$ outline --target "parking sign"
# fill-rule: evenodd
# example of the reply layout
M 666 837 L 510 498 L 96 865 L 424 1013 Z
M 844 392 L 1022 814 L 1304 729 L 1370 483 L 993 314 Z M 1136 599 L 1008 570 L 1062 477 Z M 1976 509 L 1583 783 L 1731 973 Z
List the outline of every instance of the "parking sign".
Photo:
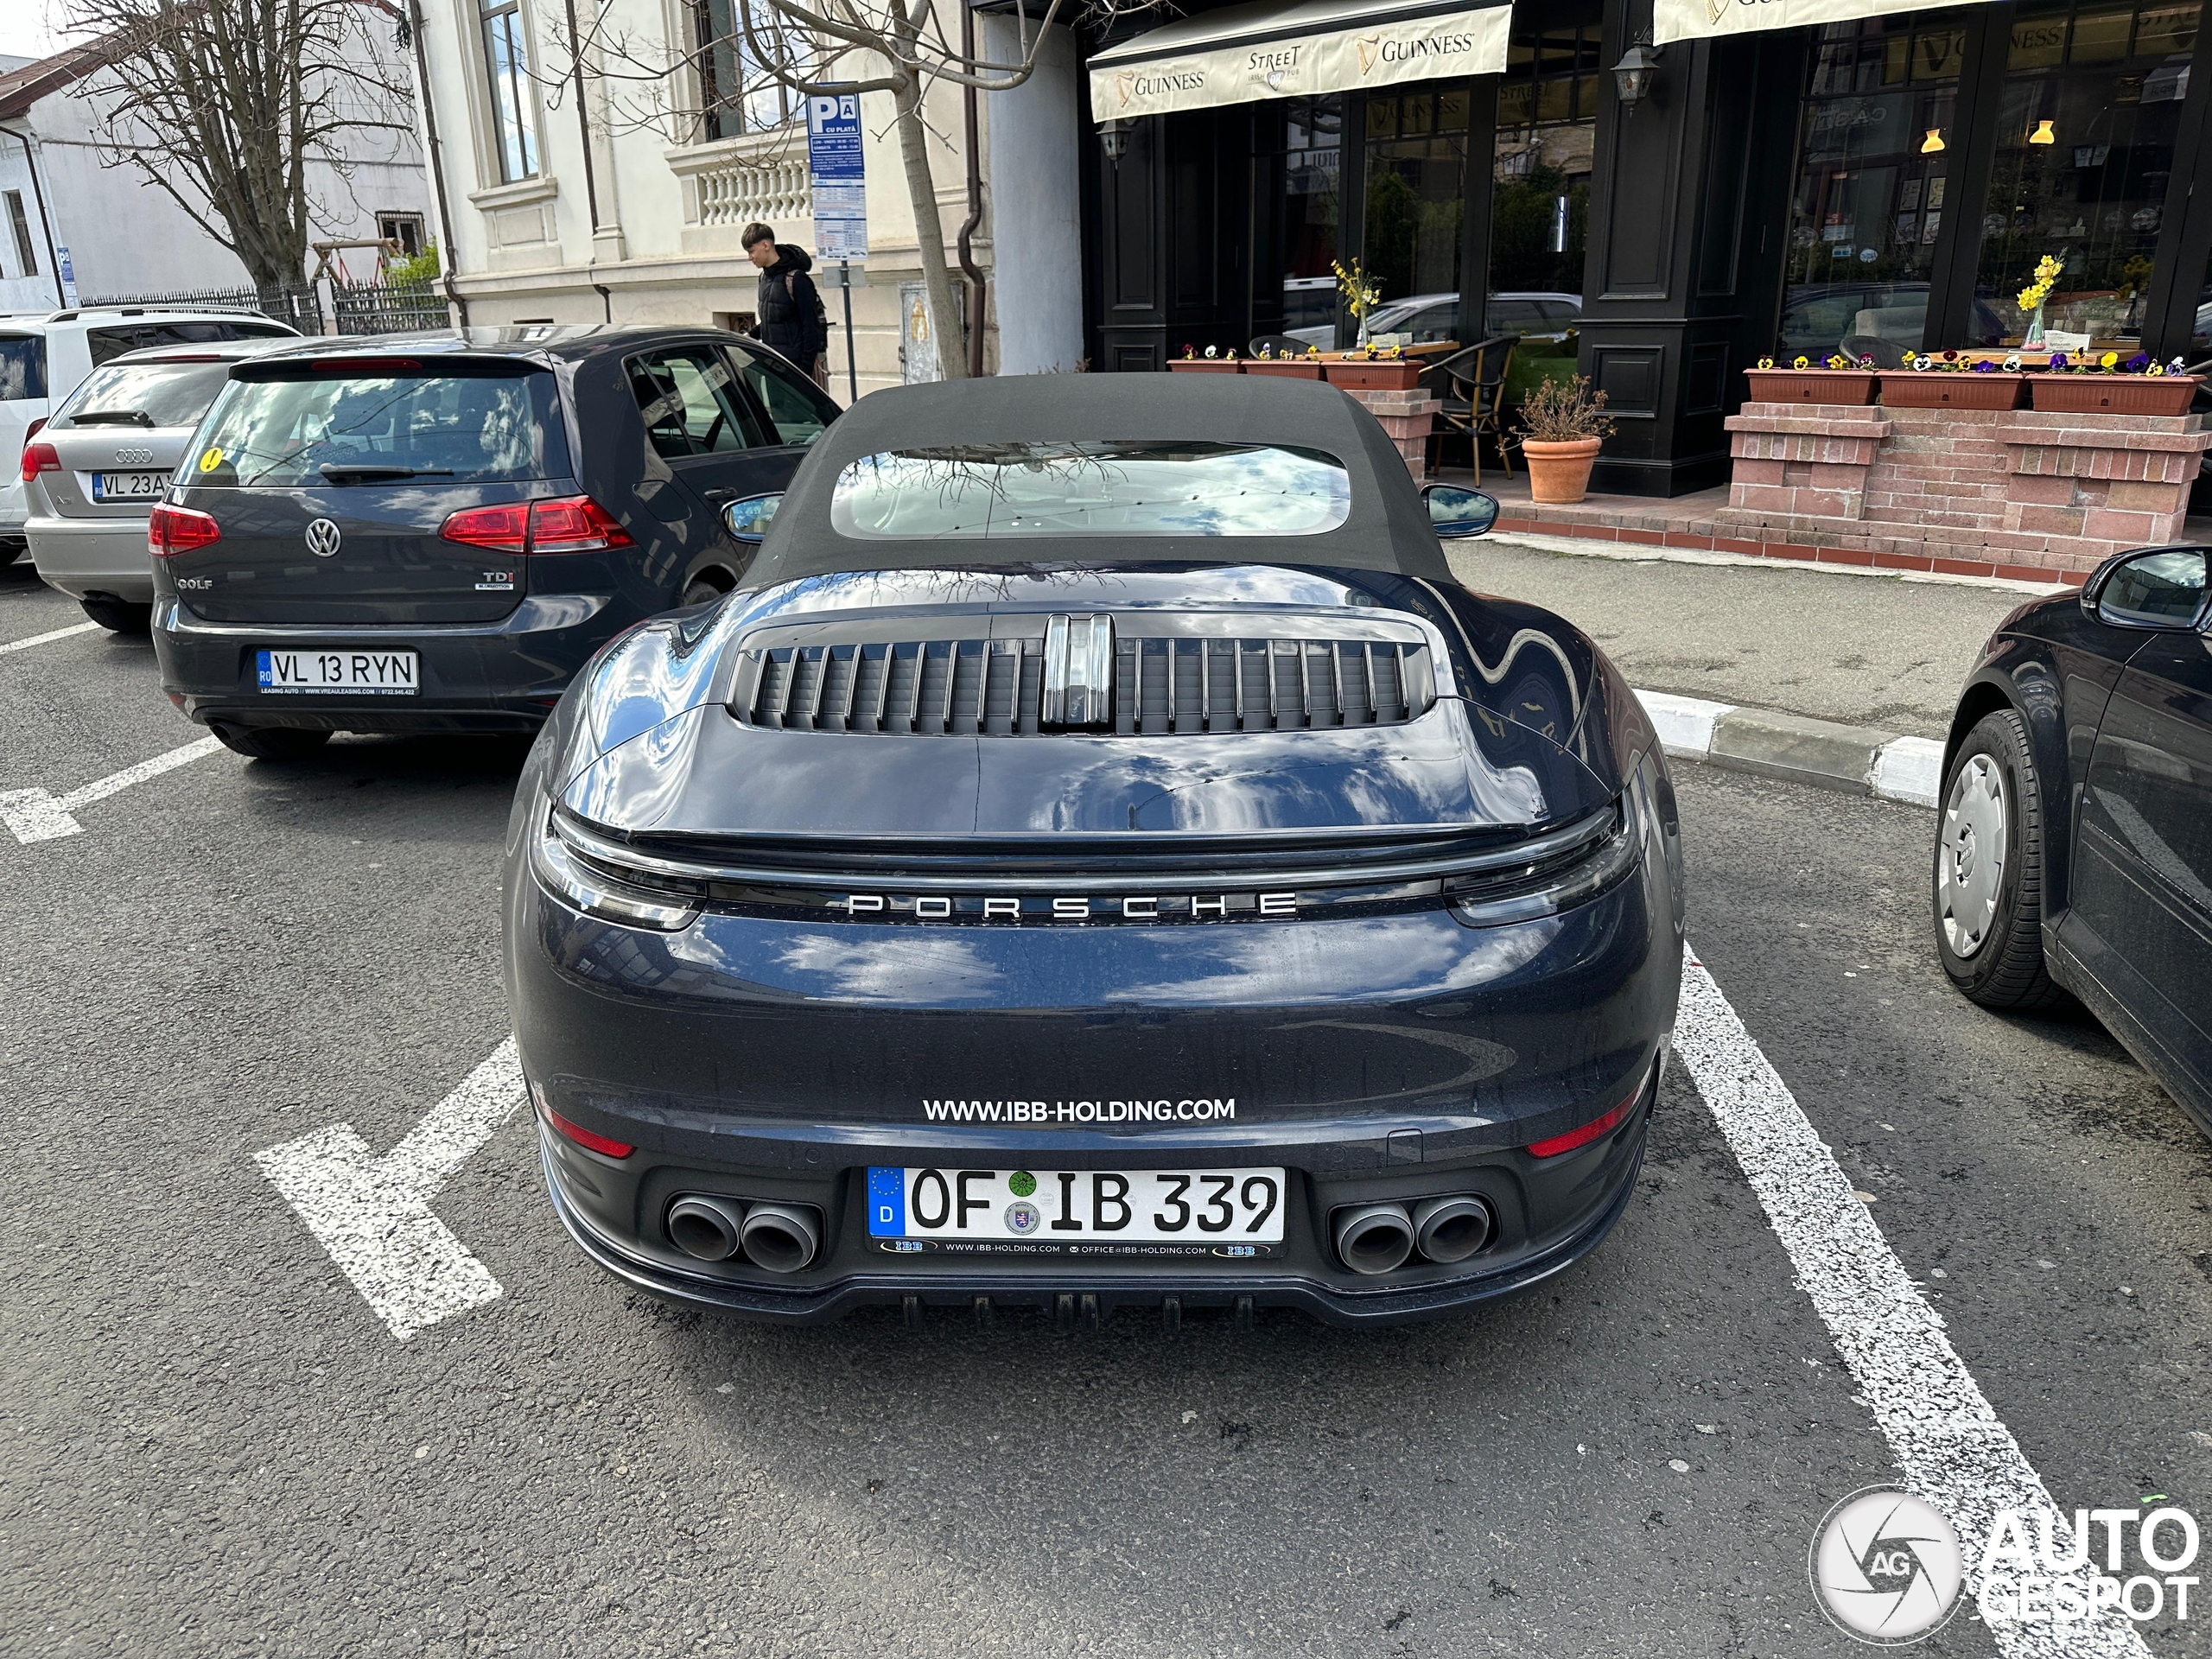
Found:
M 863 259 L 868 253 L 864 167 L 858 94 L 843 94 L 808 99 L 808 143 L 816 253 L 818 259 Z

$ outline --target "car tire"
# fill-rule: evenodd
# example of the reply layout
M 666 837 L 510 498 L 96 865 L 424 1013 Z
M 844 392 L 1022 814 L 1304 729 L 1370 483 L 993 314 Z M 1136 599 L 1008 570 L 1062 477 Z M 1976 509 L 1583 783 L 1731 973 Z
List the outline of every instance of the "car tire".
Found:
M 691 579 L 683 590 L 679 601 L 680 607 L 689 607 L 713 603 L 729 591 L 729 584 L 725 581 L 718 581 L 712 573 L 702 573 Z
M 1934 931 L 1944 972 L 1956 988 L 1979 1005 L 1995 1009 L 2032 1010 L 2052 1006 L 2064 995 L 2049 976 L 2043 950 L 2044 803 L 2026 722 L 2017 711 L 2005 708 L 1986 716 L 1969 732 L 1953 759 L 1939 797 L 1933 888 Z
M 151 606 L 111 599 L 85 599 L 80 601 L 81 608 L 90 620 L 102 627 L 118 634 L 142 635 L 149 632 Z
M 279 761 L 302 760 L 323 748 L 334 734 L 327 730 L 269 727 L 255 728 L 214 724 L 211 729 L 224 747 L 251 759 Z

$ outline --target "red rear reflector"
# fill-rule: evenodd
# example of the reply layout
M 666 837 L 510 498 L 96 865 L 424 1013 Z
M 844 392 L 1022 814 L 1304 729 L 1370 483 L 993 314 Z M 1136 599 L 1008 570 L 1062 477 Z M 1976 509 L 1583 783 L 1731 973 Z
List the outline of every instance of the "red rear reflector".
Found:
M 531 506 L 530 552 L 545 554 L 598 550 L 630 546 L 633 541 L 615 519 L 588 495 L 536 501 Z
M 162 504 L 155 506 L 148 525 L 148 549 L 155 557 L 168 557 L 203 548 L 222 539 L 219 524 L 212 516 L 199 511 Z
M 57 450 L 52 444 L 40 442 L 26 442 L 21 456 L 21 477 L 27 482 L 43 472 L 61 470 Z
M 518 554 L 525 551 L 529 516 L 527 504 L 516 503 L 462 510 L 449 516 L 440 528 L 441 538 L 462 544 Z
M 1564 1154 L 1580 1147 L 1602 1136 L 1618 1126 L 1630 1113 L 1642 1092 L 1640 1087 L 1637 1092 L 1601 1116 L 1561 1135 L 1530 1144 L 1526 1149 L 1535 1157 L 1546 1158 Z
M 635 1149 L 632 1146 L 596 1134 L 576 1124 L 548 1108 L 541 1107 L 547 1119 L 563 1135 L 586 1148 L 612 1158 L 625 1158 Z

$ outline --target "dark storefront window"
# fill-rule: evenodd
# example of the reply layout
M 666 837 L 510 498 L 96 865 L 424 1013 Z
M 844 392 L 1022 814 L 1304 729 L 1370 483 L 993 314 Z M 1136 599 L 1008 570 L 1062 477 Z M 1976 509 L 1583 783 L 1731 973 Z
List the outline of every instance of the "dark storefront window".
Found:
M 1325 348 L 1334 342 L 1338 302 L 1332 265 L 1338 252 L 1342 141 L 1342 99 L 1335 94 L 1289 100 L 1286 107 L 1284 174 L 1287 199 L 1284 228 L 1285 272 L 1284 285 L 1285 330 Z
M 1456 338 L 1466 186 L 1469 93 L 1464 85 L 1446 84 L 1369 97 L 1366 102 L 1363 268 L 1379 283 L 1382 303 L 1370 321 L 1373 331 L 1407 333 L 1416 341 Z
M 1932 264 L 1948 203 L 1951 158 L 1961 136 L 1955 129 L 1958 79 L 1962 64 L 1965 23 L 1948 12 L 1824 24 L 1818 31 L 1801 118 L 1781 330 L 1783 353 L 1820 359 L 1839 350 L 1893 367 L 1923 346 Z
M 2067 3 L 2067 0 L 2019 0 L 1998 119 L 1996 156 L 1976 267 L 1977 320 L 1989 322 L 1986 344 L 2019 343 L 2028 322 L 2016 299 L 2046 255 L 2064 262 L 2045 308 L 2045 329 L 2089 337 L 2094 350 L 2138 344 L 2199 20 L 2199 3 L 2120 6 Z
M 2190 340 L 2192 359 L 2212 350 L 2212 259 L 2209 259 L 2197 291 Z
M 1492 332 L 1557 332 L 1543 324 L 1565 300 L 1580 312 L 1598 102 L 1602 94 L 1600 26 L 1594 20 L 1584 26 L 1516 30 L 1510 43 L 1508 67 L 1500 85 L 1492 162 L 1492 197 L 1489 285 L 1497 317 Z

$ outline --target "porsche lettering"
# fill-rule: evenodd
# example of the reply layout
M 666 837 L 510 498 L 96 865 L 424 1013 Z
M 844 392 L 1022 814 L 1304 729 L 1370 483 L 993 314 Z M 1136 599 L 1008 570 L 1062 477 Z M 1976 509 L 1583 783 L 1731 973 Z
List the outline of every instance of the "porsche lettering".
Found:
M 1161 895 L 1157 894 L 1032 896 L 907 895 L 887 893 L 850 893 L 831 903 L 851 916 L 898 919 L 990 922 L 1126 920 L 1132 921 L 1202 921 L 1249 918 L 1295 918 L 1299 913 L 1299 895 L 1294 892 Z

